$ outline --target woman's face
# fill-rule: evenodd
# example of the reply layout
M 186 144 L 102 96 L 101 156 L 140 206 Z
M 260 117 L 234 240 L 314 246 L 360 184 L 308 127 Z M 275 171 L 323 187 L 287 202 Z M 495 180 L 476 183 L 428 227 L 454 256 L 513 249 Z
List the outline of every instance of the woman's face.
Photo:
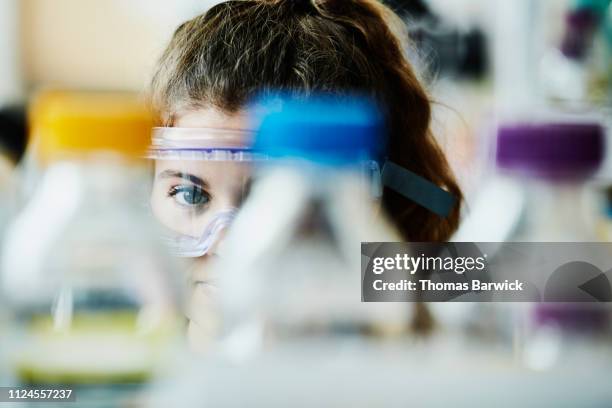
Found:
M 199 238 L 216 215 L 226 210 L 238 207 L 246 194 L 250 183 L 251 169 L 247 163 L 195 160 L 156 160 L 151 205 L 153 213 L 163 227 L 177 234 Z M 216 328 L 217 314 L 214 309 L 214 278 L 207 267 L 214 258 L 218 245 L 218 241 L 203 257 L 189 259 L 190 296 L 188 310 L 189 325 L 188 338 L 194 349 L 203 349 L 210 340 Z M 247 129 L 247 114 L 241 113 L 229 115 L 215 109 L 210 108 L 185 112 L 176 117 L 174 126 L 184 128 L 214 128 L 243 130 Z

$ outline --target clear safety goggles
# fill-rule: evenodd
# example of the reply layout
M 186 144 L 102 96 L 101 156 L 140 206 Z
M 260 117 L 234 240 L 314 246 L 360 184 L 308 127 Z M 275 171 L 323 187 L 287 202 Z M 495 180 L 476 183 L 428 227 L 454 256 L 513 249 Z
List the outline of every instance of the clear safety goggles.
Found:
M 173 254 L 182 257 L 200 257 L 215 251 L 217 245 L 249 194 L 254 179 L 255 169 L 271 159 L 251 149 L 254 132 L 240 130 L 193 128 L 155 128 L 148 156 L 154 170 L 150 207 L 151 213 L 161 226 L 164 233 L 163 239 Z M 369 160 L 359 164 L 357 169 L 364 184 L 374 199 L 379 198 L 382 190 L 380 169 L 376 162 Z
M 216 244 L 236 215 L 238 209 L 249 193 L 255 162 L 266 159 L 250 149 L 253 134 L 247 131 L 220 129 L 158 128 L 153 130 L 152 144 L 148 155 L 154 170 L 150 207 L 152 213 L 165 232 L 163 239 L 173 254 L 183 257 L 200 257 L 214 250 Z

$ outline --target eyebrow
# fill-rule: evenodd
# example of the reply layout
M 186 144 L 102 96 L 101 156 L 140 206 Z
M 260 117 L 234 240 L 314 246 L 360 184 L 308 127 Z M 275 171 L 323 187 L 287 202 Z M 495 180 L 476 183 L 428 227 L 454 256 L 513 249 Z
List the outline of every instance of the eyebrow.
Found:
M 174 170 L 166 170 L 158 174 L 157 178 L 178 178 L 186 180 L 192 183 L 200 186 L 206 188 L 208 187 L 208 183 L 201 178 L 196 176 L 192 174 L 182 172 Z

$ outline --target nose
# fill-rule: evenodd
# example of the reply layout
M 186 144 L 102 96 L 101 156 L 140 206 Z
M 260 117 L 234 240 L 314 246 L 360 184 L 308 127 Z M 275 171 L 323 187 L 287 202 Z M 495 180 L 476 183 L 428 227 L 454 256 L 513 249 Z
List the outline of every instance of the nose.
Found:
M 226 237 L 227 231 L 230 225 L 228 224 L 223 226 L 216 236 L 207 253 L 208 257 L 209 256 L 215 257 L 218 256 L 223 252 L 219 250 L 222 246 L 223 241 Z
M 230 208 L 219 213 L 211 223 L 205 232 L 202 238 L 204 242 L 208 241 L 205 245 L 205 254 L 209 256 L 220 256 L 220 247 L 227 233 L 227 231 L 236 216 L 237 209 L 233 208 Z
M 224 191 L 219 193 L 215 196 L 215 200 L 214 200 L 216 208 L 222 211 L 233 210 L 237 209 L 241 205 L 240 200 L 233 191 Z

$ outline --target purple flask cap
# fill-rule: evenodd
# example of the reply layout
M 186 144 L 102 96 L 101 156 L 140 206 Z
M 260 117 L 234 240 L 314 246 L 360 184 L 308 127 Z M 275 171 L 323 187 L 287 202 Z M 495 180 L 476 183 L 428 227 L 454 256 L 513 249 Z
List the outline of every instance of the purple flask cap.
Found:
M 533 177 L 562 180 L 586 178 L 596 172 L 604 160 L 605 148 L 604 128 L 596 123 L 552 123 L 526 123 L 502 125 L 498 128 L 496 159 L 498 168 Z
M 566 31 L 560 47 L 562 53 L 568 58 L 581 61 L 585 58 L 592 42 L 599 18 L 594 11 L 587 9 L 579 9 L 568 13 L 566 17 Z

